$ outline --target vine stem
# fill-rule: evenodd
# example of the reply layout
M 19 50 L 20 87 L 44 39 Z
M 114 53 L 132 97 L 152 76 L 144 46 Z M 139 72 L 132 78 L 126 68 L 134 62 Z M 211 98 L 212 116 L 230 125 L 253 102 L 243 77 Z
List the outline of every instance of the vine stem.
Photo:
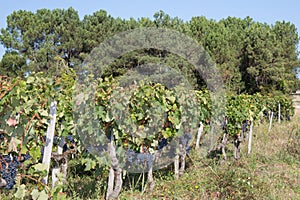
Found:
M 23 178 L 27 178 L 34 181 L 39 184 L 43 186 L 43 188 L 44 186 L 46 190 L 50 193 L 51 193 L 51 191 L 47 185 L 37 179 L 32 177 L 32 176 L 24 174 L 20 174 L 21 177 Z
M 16 83 L 15 83 L 3 93 L 1 94 L 0 95 L 0 99 L 1 99 L 8 93 L 18 84 L 20 80 L 17 80 Z M 0 76 L 0 79 L 4 77 L 5 79 L 5 76 Z M 1 87 L 2 89 L 2 86 Z

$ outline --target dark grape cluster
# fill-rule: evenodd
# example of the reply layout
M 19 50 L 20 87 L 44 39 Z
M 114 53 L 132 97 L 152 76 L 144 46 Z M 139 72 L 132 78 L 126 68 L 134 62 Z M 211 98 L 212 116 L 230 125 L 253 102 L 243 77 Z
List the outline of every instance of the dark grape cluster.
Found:
M 126 157 L 127 155 L 126 160 L 130 165 L 131 162 L 132 164 L 136 153 L 131 149 L 128 149 L 126 152 Z
M 153 155 L 149 153 L 140 153 L 136 152 L 131 149 L 128 149 L 126 152 L 126 167 L 129 168 L 139 170 L 143 169 L 145 170 L 149 170 L 153 163 Z
M 158 150 L 160 150 L 164 147 L 168 145 L 168 143 L 167 139 L 163 138 L 161 138 L 158 142 Z
M 147 165 L 146 164 L 147 168 L 150 168 L 152 165 L 153 159 L 153 155 L 149 153 L 138 153 L 134 162 L 136 166 L 137 165 L 141 165 L 145 166 L 146 163 Z
M 184 133 L 183 135 L 179 137 L 179 144 L 181 144 L 184 148 L 185 146 L 185 150 L 188 155 L 189 155 L 190 152 L 192 148 L 190 144 L 190 143 L 192 139 L 192 135 L 189 133 Z
M 58 145 L 60 141 L 60 138 L 58 136 L 54 136 L 53 140 L 53 144 L 56 145 Z
M 67 135 L 66 140 L 72 143 L 75 143 L 75 141 L 72 135 Z
M 242 129 L 243 133 L 247 132 L 248 130 L 247 125 L 248 127 L 249 121 L 250 120 L 244 120 L 242 123 Z
M 189 133 L 184 133 L 183 135 L 179 137 L 179 144 L 182 144 L 183 146 L 187 147 L 192 139 L 192 135 Z
M 5 186 L 8 190 L 13 188 L 15 184 L 15 180 L 17 173 L 17 168 L 18 168 L 20 163 L 19 162 L 17 156 L 6 155 L 2 155 L 4 156 L 1 156 L 1 164 L 0 173 L 2 177 L 6 182 L 6 186 Z
M 69 148 L 69 146 L 71 146 L 71 150 L 73 146 L 76 143 L 72 135 L 68 135 L 64 138 L 65 137 L 54 136 L 53 140 L 53 144 L 56 145 L 57 145 L 63 148 L 63 152 L 66 152 Z M 44 146 L 42 146 L 44 145 L 40 146 L 41 155 L 41 159 L 43 158 L 44 152 Z M 44 136 L 44 140 L 46 143 L 46 136 Z M 69 145 L 68 147 L 68 143 L 71 143 L 72 145 Z
M 22 154 L 22 156 L 24 159 L 24 161 L 28 160 L 32 157 L 31 156 L 28 152 L 26 154 Z
M 63 152 L 65 152 L 70 149 L 73 149 L 76 142 L 75 141 L 72 135 L 67 135 L 65 139 L 63 137 L 62 139 L 64 142 L 63 148 Z
M 17 173 L 17 169 L 20 165 L 20 162 L 17 156 L 16 155 L 12 156 L 11 154 L 7 155 L 1 155 L 0 153 L 0 162 L 1 160 L 0 173 L 1 177 L 6 181 L 6 186 L 4 187 L 9 190 L 13 188 L 15 184 L 15 180 Z M 30 154 L 28 153 L 21 155 L 22 161 L 25 161 L 31 158 Z
M 192 150 L 192 146 L 188 146 L 187 148 L 186 146 L 186 154 L 189 155 L 190 155 L 190 151 Z
M 3 140 L 4 138 L 4 136 L 1 132 L 0 134 L 0 140 Z

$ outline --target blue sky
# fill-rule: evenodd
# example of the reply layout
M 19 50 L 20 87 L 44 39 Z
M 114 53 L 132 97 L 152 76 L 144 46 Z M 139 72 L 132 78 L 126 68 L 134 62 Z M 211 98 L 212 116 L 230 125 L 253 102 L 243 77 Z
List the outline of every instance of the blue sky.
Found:
M 288 0 L 284 1 L 280 0 L 251 0 L 246 1 L 240 0 L 208 0 L 204 1 L 200 0 L 188 0 L 184 1 L 174 0 L 162 0 L 158 1 L 142 0 L 105 0 L 107 1 L 99 0 L 51 0 L 47 1 L 37 0 L 2 0 L 0 7 L 0 28 L 6 28 L 6 17 L 15 10 L 26 10 L 35 11 L 42 8 L 54 9 L 55 8 L 65 8 L 72 7 L 77 10 L 81 18 L 87 14 L 91 14 L 95 11 L 102 9 L 106 10 L 110 15 L 127 19 L 131 17 L 137 18 L 144 17 L 152 18 L 154 13 L 161 10 L 168 14 L 172 17 L 176 16 L 186 21 L 191 19 L 194 16 L 204 16 L 210 19 L 218 20 L 230 16 L 243 18 L 247 16 L 251 17 L 256 21 L 265 22 L 269 24 L 273 24 L 277 21 L 289 21 L 296 25 L 300 36 L 300 1 L 296 0 Z M 4 49 L 2 45 L 0 45 L 0 59 L 4 53 Z

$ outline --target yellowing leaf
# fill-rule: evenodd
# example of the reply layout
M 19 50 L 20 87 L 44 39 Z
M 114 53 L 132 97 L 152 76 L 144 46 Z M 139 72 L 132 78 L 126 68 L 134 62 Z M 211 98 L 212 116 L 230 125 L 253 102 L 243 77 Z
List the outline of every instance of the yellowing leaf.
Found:
M 34 165 L 34 169 L 37 171 L 42 171 L 47 170 L 47 165 L 41 163 L 37 163 L 39 164 Z
M 174 103 L 176 99 L 174 96 L 169 96 L 166 98 L 172 102 L 170 103 Z
M 33 191 L 32 189 L 31 195 L 33 200 L 47 200 L 48 198 L 48 196 L 44 190 L 40 191 L 36 189 L 34 189 Z
M 15 198 L 18 199 L 23 199 L 25 196 L 25 190 L 26 192 L 25 185 L 23 184 L 19 186 L 16 193 L 14 195 Z
M 35 79 L 33 78 L 35 77 L 30 76 L 28 77 L 26 82 L 29 83 L 33 83 Z

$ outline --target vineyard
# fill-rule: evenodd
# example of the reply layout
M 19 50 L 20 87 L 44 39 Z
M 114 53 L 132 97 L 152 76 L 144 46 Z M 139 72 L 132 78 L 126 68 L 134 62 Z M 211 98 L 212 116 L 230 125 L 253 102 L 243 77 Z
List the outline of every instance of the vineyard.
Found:
M 82 86 L 76 82 L 76 75 L 70 68 L 67 72 L 59 73 L 54 77 L 49 78 L 43 73 L 32 74 L 25 79 L 1 76 L 0 89 L 0 113 L 3 119 L 0 123 L 1 187 L 1 193 L 11 197 L 20 198 L 44 199 L 48 197 L 55 199 L 71 198 L 74 194 L 70 188 L 74 179 L 79 177 L 86 178 L 91 175 L 99 196 L 108 199 L 117 197 L 129 188 L 135 188 L 134 184 L 141 184 L 141 188 L 136 190 L 152 192 L 158 184 L 155 180 L 158 174 L 174 174 L 175 180 L 180 180 L 184 175 L 185 167 L 192 168 L 197 166 L 187 161 L 200 154 L 213 132 L 219 138 L 204 151 L 205 159 L 217 160 L 221 163 L 241 160 L 254 159 L 244 157 L 251 154 L 251 142 L 257 139 L 252 136 L 258 134 L 253 131 L 253 126 L 267 125 L 270 133 L 274 124 L 285 123 L 293 118 L 294 110 L 291 99 L 285 96 L 264 96 L 260 94 L 248 95 L 227 95 L 223 102 L 219 102 L 220 106 L 225 104 L 225 110 L 219 118 L 212 119 L 218 109 L 213 109 L 210 93 L 206 90 L 196 90 L 186 91 L 181 87 L 169 89 L 158 83 L 142 82 L 129 88 L 120 87 L 117 79 L 110 77 L 94 81 L 95 89 L 94 99 L 87 99 L 85 95 L 76 94 Z M 240 151 L 247 146 L 247 153 L 242 159 Z M 50 138 L 51 126 L 54 126 Z
M 187 21 L 172 17 L 162 11 L 156 12 L 152 18 L 128 19 L 114 18 L 103 9 L 80 17 L 74 8 L 64 9 L 40 9 L 36 11 L 17 10 L 7 16 L 6 27 L 0 29 L 0 43 L 6 50 L 0 62 L 0 199 L 150 199 L 297 199 L 300 195 L 300 158 L 299 95 L 293 99 L 289 96 L 300 87 L 297 71 L 299 67 L 299 36 L 295 25 L 285 21 L 270 24 L 255 21 L 249 17 L 243 18 L 229 17 L 217 21 L 201 16 L 196 16 Z

